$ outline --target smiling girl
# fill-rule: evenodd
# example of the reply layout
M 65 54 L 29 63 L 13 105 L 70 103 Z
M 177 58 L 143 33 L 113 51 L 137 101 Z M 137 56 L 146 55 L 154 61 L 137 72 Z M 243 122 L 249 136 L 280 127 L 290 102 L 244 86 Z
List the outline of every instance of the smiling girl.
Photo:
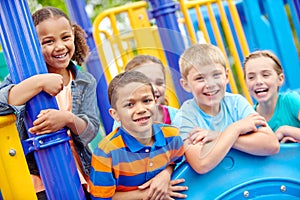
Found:
M 35 75 L 26 79 L 18 84 L 13 84 L 10 76 L 6 77 L 0 88 L 0 102 L 10 105 L 18 113 L 17 120 L 17 126 L 21 139 L 28 138 L 26 129 L 24 123 L 24 114 L 27 109 L 26 102 L 38 94 L 43 91 L 56 98 L 59 109 L 50 109 L 42 110 L 33 123 L 33 127 L 28 129 L 29 132 L 37 135 L 55 132 L 65 127 L 69 129 L 68 133 L 72 139 L 70 141 L 71 147 L 82 184 L 87 186 L 91 157 L 91 153 L 88 147 L 88 143 L 96 136 L 99 128 L 99 112 L 96 100 L 96 82 L 93 76 L 89 73 L 80 71 L 72 60 L 81 65 L 88 54 L 89 50 L 85 40 L 85 33 L 79 26 L 72 24 L 67 15 L 57 8 L 49 7 L 45 7 L 35 12 L 32 16 L 46 65 L 49 73 Z M 29 168 L 37 194 L 38 199 L 46 199 L 45 190 L 32 152 L 26 156 Z
M 300 98 L 299 94 L 295 92 L 279 93 L 279 88 L 284 84 L 284 78 L 283 69 L 279 60 L 271 51 L 257 51 L 250 54 L 244 61 L 244 71 L 246 83 L 249 91 L 252 96 L 257 102 L 254 107 L 256 111 L 266 119 L 269 125 L 276 134 L 280 142 L 283 143 L 289 141 L 295 142 L 300 140 Z

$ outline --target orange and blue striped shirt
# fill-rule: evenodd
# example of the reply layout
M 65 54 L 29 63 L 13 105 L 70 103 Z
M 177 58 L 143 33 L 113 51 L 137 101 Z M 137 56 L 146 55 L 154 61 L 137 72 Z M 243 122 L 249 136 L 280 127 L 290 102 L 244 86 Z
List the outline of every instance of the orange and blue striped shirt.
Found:
M 120 191 L 124 192 L 138 189 L 138 186 L 153 178 L 170 164 L 176 164 L 182 162 L 184 152 L 182 139 L 179 135 L 179 130 L 175 127 L 163 124 L 153 124 L 154 142 L 152 146 L 145 146 L 125 131 L 122 127 L 112 132 L 100 141 L 97 148 L 93 152 L 90 176 L 90 192 L 93 199 L 111 199 L 115 193 L 115 191 Z

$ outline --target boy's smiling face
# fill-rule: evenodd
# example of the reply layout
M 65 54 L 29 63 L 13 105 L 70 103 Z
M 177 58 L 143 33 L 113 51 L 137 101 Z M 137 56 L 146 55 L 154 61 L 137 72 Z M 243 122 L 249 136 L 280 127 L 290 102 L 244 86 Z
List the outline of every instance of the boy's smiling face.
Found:
M 121 122 L 122 127 L 131 135 L 137 138 L 139 137 L 143 139 L 146 137 L 152 137 L 152 130 L 153 116 L 156 108 L 155 103 L 154 97 L 151 86 L 142 83 L 134 82 L 125 85 L 114 92 L 118 92 L 115 108 L 111 108 L 110 111 L 111 116 L 117 121 Z
M 226 90 L 226 85 L 228 82 L 228 71 L 220 64 L 210 65 L 202 66 L 191 68 L 187 76 L 187 80 L 181 79 L 181 84 L 186 91 L 192 93 L 197 103 L 201 110 L 208 114 L 212 115 L 216 115 L 219 111 L 219 107 L 221 99 L 223 98 Z

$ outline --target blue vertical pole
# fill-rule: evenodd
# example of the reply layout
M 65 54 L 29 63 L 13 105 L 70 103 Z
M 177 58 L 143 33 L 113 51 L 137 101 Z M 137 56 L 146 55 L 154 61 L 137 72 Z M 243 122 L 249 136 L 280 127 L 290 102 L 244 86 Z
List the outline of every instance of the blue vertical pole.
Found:
M 113 120 L 110 115 L 108 111 L 110 107 L 108 99 L 107 90 L 107 82 L 103 70 L 102 65 L 99 58 L 95 44 L 92 33 L 92 25 L 90 20 L 85 10 L 85 1 L 83 0 L 71 1 L 73 0 L 65 0 L 70 15 L 72 20 L 74 21 L 84 29 L 88 36 L 87 40 L 89 47 L 92 52 L 90 56 L 86 62 L 87 70 L 96 78 L 97 82 L 97 94 L 98 106 L 100 110 L 100 113 L 104 128 L 105 128 L 106 134 L 110 133 L 113 126 Z
M 295 39 L 298 38 L 298 44 L 300 41 L 300 1 L 298 0 L 287 0 L 287 4 L 289 5 L 290 11 L 290 15 L 292 19 L 294 26 L 294 30 L 296 34 Z M 297 43 L 296 41 L 295 43 Z
M 193 97 L 189 93 L 185 92 L 180 85 L 180 73 L 178 59 L 185 49 L 184 41 L 179 28 L 177 19 L 176 12 L 179 8 L 178 3 L 171 0 L 149 0 L 152 6 L 151 12 L 156 21 L 158 28 L 163 47 L 167 58 L 173 80 L 176 90 L 178 100 L 181 105 L 185 99 Z
M 27 2 L 26 0 L 0 0 L 0 32 L 4 53 L 13 82 L 18 83 L 27 78 L 36 74 L 48 73 L 41 51 L 41 47 L 36 34 Z M 28 133 L 29 137 L 28 141 L 28 149 L 23 151 L 30 151 L 34 150 L 34 153 L 45 188 L 48 199 L 85 199 L 84 193 L 82 189 L 74 160 L 69 143 L 69 138 L 65 129 L 62 129 L 55 133 L 38 136 Z M 27 110 L 25 120 L 27 128 L 32 126 L 32 123 L 41 110 L 49 108 L 59 109 L 55 99 L 43 91 L 26 104 Z
M 253 38 L 256 45 L 256 49 L 268 49 L 273 51 L 279 58 L 285 70 L 285 81 L 284 85 L 280 89 L 281 91 L 299 89 L 299 82 L 297 77 L 300 72 L 298 54 L 296 46 L 293 40 L 293 35 L 289 21 L 285 11 L 285 7 L 282 1 L 277 1 L 267 0 L 263 1 L 257 0 L 243 0 L 243 5 L 246 19 L 250 29 Z M 259 8 L 263 6 L 265 13 Z M 296 27 L 296 32 L 300 28 Z M 266 14 L 267 19 L 263 18 Z M 260 3 L 264 3 L 261 6 Z
M 299 0 L 293 0 L 296 11 L 298 17 L 298 21 L 300 24 L 300 4 Z

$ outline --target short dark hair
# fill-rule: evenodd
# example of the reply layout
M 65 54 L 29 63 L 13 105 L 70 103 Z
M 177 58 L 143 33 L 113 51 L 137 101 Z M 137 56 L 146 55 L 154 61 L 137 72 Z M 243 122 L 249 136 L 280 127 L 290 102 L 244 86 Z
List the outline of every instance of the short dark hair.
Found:
M 153 96 L 154 96 L 154 91 L 151 82 L 148 78 L 148 77 L 143 74 L 143 73 L 136 71 L 128 71 L 121 73 L 114 77 L 110 83 L 108 87 L 108 96 L 110 105 L 114 108 L 116 108 L 116 102 L 118 97 L 118 93 L 119 89 L 130 83 L 136 82 L 146 84 L 144 85 L 149 85 L 151 88 Z

